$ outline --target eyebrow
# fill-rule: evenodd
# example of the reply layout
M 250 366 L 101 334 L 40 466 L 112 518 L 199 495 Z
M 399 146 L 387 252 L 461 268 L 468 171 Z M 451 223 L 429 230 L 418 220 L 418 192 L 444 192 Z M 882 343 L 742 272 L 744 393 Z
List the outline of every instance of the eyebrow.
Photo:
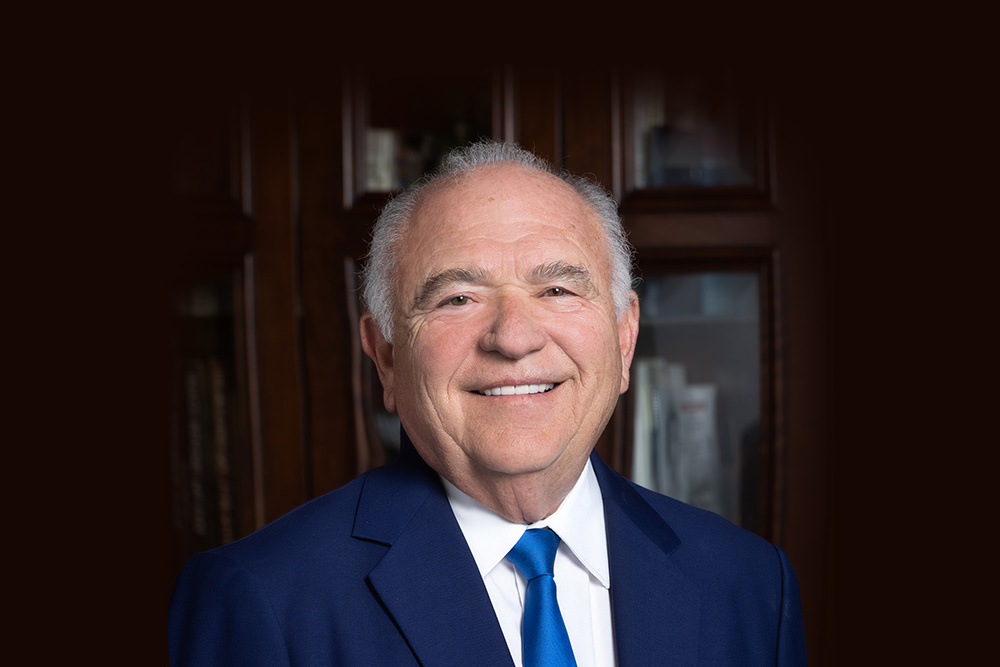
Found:
M 480 268 L 471 269 L 465 268 L 453 268 L 434 275 L 426 279 L 421 286 L 413 302 L 415 310 L 426 310 L 432 305 L 436 295 L 443 291 L 452 285 L 460 283 L 479 285 L 485 284 L 487 280 L 486 271 Z
M 596 292 L 590 271 L 584 267 L 560 261 L 535 267 L 531 273 L 532 281 L 540 283 L 557 282 L 572 283 L 578 291 L 585 293 L 592 293 Z
M 484 285 L 489 283 L 490 279 L 486 270 L 480 267 L 473 268 L 455 268 L 446 270 L 429 277 L 422 284 L 413 301 L 414 310 L 425 310 L 432 307 L 438 295 L 453 285 L 459 284 Z M 592 294 L 596 292 L 590 271 L 586 268 L 560 261 L 556 261 L 533 268 L 529 275 L 532 282 L 541 283 L 549 283 L 554 282 L 572 284 L 575 291 L 585 294 Z

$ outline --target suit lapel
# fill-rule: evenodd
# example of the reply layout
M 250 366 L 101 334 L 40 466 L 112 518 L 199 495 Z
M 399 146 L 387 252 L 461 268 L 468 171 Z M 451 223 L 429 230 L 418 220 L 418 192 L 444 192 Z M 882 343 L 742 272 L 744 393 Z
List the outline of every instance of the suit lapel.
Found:
M 465 664 L 481 666 L 513 667 L 509 652 L 484 584 L 436 474 L 426 465 L 407 442 L 397 463 L 369 475 L 360 499 L 354 534 L 356 538 L 384 543 L 390 548 L 369 575 L 370 584 L 422 665 L 426 667 Z
M 595 454 L 592 459 L 603 494 L 609 548 L 612 608 L 618 667 L 658 664 L 683 666 L 696 664 L 701 604 L 696 586 L 677 566 L 671 554 L 682 546 L 676 534 L 627 481 L 604 464 Z

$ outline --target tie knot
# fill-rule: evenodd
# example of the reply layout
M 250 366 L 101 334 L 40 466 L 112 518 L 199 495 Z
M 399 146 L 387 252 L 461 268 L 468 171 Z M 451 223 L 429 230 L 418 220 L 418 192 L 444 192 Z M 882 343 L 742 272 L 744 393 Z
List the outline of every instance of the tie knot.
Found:
M 525 532 L 506 557 L 520 570 L 527 580 L 546 574 L 552 576 L 555 556 L 560 540 L 557 534 L 549 529 L 530 529 Z

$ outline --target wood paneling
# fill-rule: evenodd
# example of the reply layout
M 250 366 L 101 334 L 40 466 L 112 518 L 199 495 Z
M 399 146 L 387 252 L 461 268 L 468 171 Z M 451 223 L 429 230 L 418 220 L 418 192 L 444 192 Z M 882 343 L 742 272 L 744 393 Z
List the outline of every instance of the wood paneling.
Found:
M 255 261 L 256 309 L 255 333 L 257 342 L 262 450 L 261 472 L 266 522 L 275 519 L 308 499 L 306 460 L 308 456 L 307 432 L 304 417 L 304 357 L 300 328 L 300 261 L 296 150 L 291 101 L 280 96 L 276 98 L 270 96 L 266 99 L 254 99 L 251 135 Z

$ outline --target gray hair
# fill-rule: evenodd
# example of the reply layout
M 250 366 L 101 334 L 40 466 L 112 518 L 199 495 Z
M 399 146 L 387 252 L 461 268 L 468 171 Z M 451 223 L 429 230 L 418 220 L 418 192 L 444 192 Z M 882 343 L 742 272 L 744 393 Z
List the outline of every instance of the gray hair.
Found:
M 514 143 L 490 141 L 481 141 L 451 151 L 444 158 L 436 171 L 407 187 L 388 202 L 375 223 L 369 249 L 362 272 L 362 297 L 365 308 L 370 312 L 387 341 L 392 342 L 392 321 L 395 310 L 394 295 L 394 278 L 398 273 L 400 258 L 396 250 L 408 223 L 434 185 L 458 181 L 477 168 L 500 163 L 512 163 L 554 175 L 570 185 L 596 213 L 603 226 L 611 260 L 611 281 L 612 296 L 618 317 L 624 313 L 630 302 L 629 292 L 633 287 L 632 274 L 634 251 L 628 240 L 619 217 L 617 203 L 611 194 L 595 181 L 555 169 L 551 164 Z

